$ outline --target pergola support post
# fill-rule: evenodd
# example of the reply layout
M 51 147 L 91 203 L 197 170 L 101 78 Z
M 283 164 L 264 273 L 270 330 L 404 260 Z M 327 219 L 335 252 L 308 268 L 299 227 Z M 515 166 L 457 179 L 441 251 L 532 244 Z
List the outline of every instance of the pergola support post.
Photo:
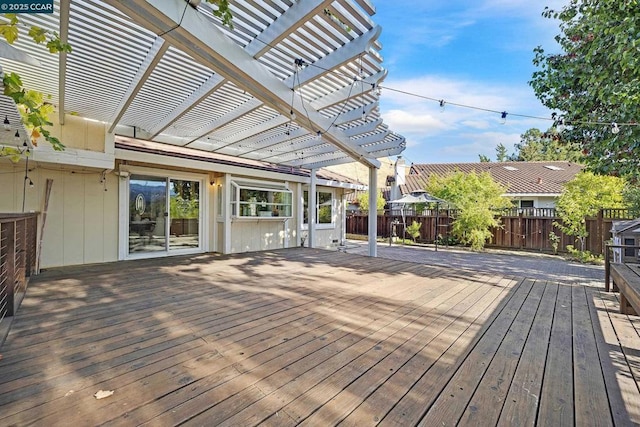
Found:
M 369 256 L 373 257 L 377 257 L 377 195 L 378 191 L 377 186 L 377 168 L 371 167 L 369 169 L 369 201 L 368 224 L 368 238 Z
M 316 224 L 317 208 L 317 197 L 316 192 L 317 180 L 316 169 L 312 169 L 310 175 L 310 186 L 308 194 L 308 247 L 311 248 L 315 247 Z

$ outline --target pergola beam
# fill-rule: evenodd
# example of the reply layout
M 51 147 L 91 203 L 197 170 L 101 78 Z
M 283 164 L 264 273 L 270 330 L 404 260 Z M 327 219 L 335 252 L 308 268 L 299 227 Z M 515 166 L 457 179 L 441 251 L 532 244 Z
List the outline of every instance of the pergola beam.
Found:
M 307 82 L 318 78 L 332 70 L 340 66 L 353 60 L 369 50 L 370 46 L 379 36 L 381 32 L 381 27 L 377 26 L 372 29 L 351 42 L 342 46 L 326 56 L 313 63 L 313 66 L 308 66 L 298 73 L 294 80 L 293 75 L 286 79 L 285 83 L 291 88 L 298 84 Z
M 346 136 L 353 137 L 366 133 L 370 132 L 374 132 L 379 126 L 383 125 L 383 119 L 378 119 L 373 121 L 367 122 L 364 124 L 347 129 L 343 130 Z
M 252 40 L 245 48 L 246 52 L 254 58 L 258 58 L 267 52 L 272 46 L 276 45 L 314 16 L 320 13 L 334 1 L 332 0 L 307 0 L 293 5 L 288 9 L 272 24 L 263 31 L 257 38 Z
M 59 124 L 64 126 L 65 120 L 66 83 L 67 71 L 67 53 L 63 51 L 59 53 L 58 91 L 58 106 Z M 62 44 L 68 43 L 70 10 L 70 4 L 71 0 L 60 0 L 60 21 L 59 36 Z
M 115 111 L 110 121 L 111 125 L 108 132 L 112 133 L 143 86 L 169 47 L 162 38 L 157 37 L 152 45 L 130 84 L 119 105 Z
M 127 15 L 139 25 L 157 34 L 161 34 L 167 43 L 184 52 L 198 62 L 215 70 L 281 114 L 288 116 L 290 109 L 298 116 L 308 118 L 298 124 L 312 131 L 330 128 L 331 123 L 310 105 L 299 98 L 295 98 L 292 106 L 290 90 L 285 84 L 274 76 L 261 64 L 234 42 L 227 37 L 218 29 L 209 24 L 206 19 L 182 0 L 160 0 L 152 2 L 148 0 L 131 2 L 123 2 L 115 0 L 104 0 L 109 4 Z M 324 138 L 338 149 L 369 167 L 380 167 L 380 162 L 372 158 L 355 146 L 339 130 L 335 129 L 324 134 Z
M 384 70 L 366 78 L 366 81 L 354 81 L 352 87 L 347 86 L 339 90 L 328 95 L 313 101 L 311 105 L 314 109 L 319 110 L 330 107 L 330 106 L 343 103 L 348 100 L 359 97 L 375 88 L 373 85 L 379 85 L 379 82 L 385 79 L 388 71 Z
M 213 74 L 197 89 L 193 92 L 178 106 L 168 115 L 155 125 L 149 132 L 152 140 L 155 137 L 178 120 L 218 89 L 226 80 L 217 74 Z

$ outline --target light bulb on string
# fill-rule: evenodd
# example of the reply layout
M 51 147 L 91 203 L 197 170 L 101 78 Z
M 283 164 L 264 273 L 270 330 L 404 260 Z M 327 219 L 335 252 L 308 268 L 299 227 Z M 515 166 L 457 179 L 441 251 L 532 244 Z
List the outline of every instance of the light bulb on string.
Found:
M 18 141 L 19 141 L 20 137 L 19 129 L 18 131 L 17 129 L 14 135 L 15 140 Z
M 565 125 L 564 118 L 561 117 L 558 122 L 558 124 L 556 127 L 557 131 L 560 133 L 564 131 L 565 129 Z
M 3 121 L 3 126 L 5 131 L 10 131 L 10 122 L 7 115 L 6 117 L 5 115 L 4 123 Z
M 439 102 L 440 111 L 442 114 L 445 110 L 445 102 L 442 98 Z
M 318 130 L 316 133 L 315 139 L 316 141 L 320 141 L 321 139 L 321 131 Z
M 506 122 L 507 117 L 508 113 L 505 111 L 504 110 L 501 114 L 501 124 L 505 124 Z
M 620 131 L 620 130 L 616 122 L 613 122 L 611 125 L 611 132 L 615 135 L 617 135 Z

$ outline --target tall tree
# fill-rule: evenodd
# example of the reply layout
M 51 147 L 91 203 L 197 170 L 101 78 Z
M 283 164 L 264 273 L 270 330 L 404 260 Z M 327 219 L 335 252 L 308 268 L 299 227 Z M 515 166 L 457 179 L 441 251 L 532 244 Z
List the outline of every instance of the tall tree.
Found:
M 499 143 L 496 147 L 496 160 L 499 162 L 503 162 L 509 160 L 509 156 L 506 148 L 503 143 Z
M 551 129 L 544 133 L 536 128 L 531 128 L 521 135 L 521 139 L 520 143 L 514 145 L 516 151 L 511 159 L 515 161 L 560 161 L 564 160 L 568 161 L 581 163 L 583 160 L 583 156 L 579 149 L 572 144 L 561 142 L 558 133 Z
M 556 204 L 556 212 L 561 220 L 553 224 L 566 234 L 574 236 L 581 244 L 581 250 L 584 251 L 585 240 L 588 235 L 585 218 L 595 216 L 601 208 L 623 208 L 623 191 L 625 184 L 623 179 L 612 176 L 595 175 L 587 170 L 578 174 L 570 181 L 566 183 L 563 191 Z
M 359 193 L 357 197 L 359 207 L 361 211 L 368 212 L 369 208 L 369 191 L 364 191 L 366 192 Z M 383 195 L 381 190 L 379 190 L 376 199 L 376 209 L 379 211 L 384 209 L 386 202 Z
M 505 208 L 511 206 L 511 202 L 506 198 L 501 196 L 507 189 L 496 182 L 488 172 L 477 173 L 473 172 L 467 173 L 458 171 L 445 176 L 431 175 L 427 185 L 427 192 L 454 205 L 458 211 L 452 226 L 452 235 L 464 244 L 470 245 L 473 250 L 482 250 L 487 240 L 492 236 L 491 228 L 500 226 L 500 220 L 496 218 L 494 209 Z
M 640 62 L 638 51 L 640 44 L 638 33 L 640 26 L 639 0 L 571 0 L 559 11 L 546 8 L 542 16 L 559 20 L 560 33 L 556 38 L 562 51 L 558 54 L 548 54 L 540 47 L 536 48 L 533 62 L 539 68 L 534 73 L 530 82 L 537 96 L 545 106 L 560 113 L 556 123 L 567 127 L 561 134 L 564 142 L 577 144 L 583 150 L 587 164 L 596 173 L 629 175 L 637 178 L 640 174 L 640 127 L 637 122 L 640 115 Z

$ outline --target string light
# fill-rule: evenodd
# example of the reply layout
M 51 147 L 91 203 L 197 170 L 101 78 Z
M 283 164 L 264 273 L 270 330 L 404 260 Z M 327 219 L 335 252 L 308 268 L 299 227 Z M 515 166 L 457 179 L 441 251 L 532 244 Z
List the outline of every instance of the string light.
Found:
M 5 131 L 10 131 L 10 122 L 7 115 L 6 117 L 5 115 L 4 123 L 3 121 L 3 126 Z
M 432 100 L 438 102 L 443 112 L 445 104 L 449 104 L 454 106 L 488 112 L 500 114 L 502 119 L 506 119 L 505 111 L 496 110 L 492 109 L 462 104 L 434 98 L 393 88 L 370 83 L 376 90 L 379 95 L 383 89 L 423 99 Z M 312 63 L 307 64 L 301 59 L 295 62 L 300 66 L 304 65 L 317 68 L 326 72 L 337 75 L 346 76 L 345 73 L 339 70 L 325 68 Z M 507 113 L 514 117 L 551 121 L 556 122 L 556 113 L 552 113 L 552 118 L 523 114 Z M 597 125 L 612 126 L 611 129 L 614 133 L 613 127 L 610 123 L 576 120 L 570 122 L 577 125 Z M 256 38 L 255 40 L 265 45 L 286 55 L 288 53 L 277 46 Z M 620 126 L 638 126 L 640 123 L 634 121 L 625 123 L 617 123 L 618 133 Z M 557 131 L 562 132 L 565 127 L 564 121 L 562 118 L 560 124 L 556 125 Z M 359 56 L 360 64 L 362 64 L 362 54 Z M 357 81 L 359 76 L 353 76 L 354 81 Z M 363 119 L 366 118 L 363 107 Z M 362 65 L 360 69 L 362 73 Z M 365 80 L 363 75 L 363 82 Z
M 508 113 L 506 111 L 502 111 L 504 112 L 501 112 L 501 123 L 504 124 L 506 123 L 506 121 Z
M 615 135 L 617 135 L 620 131 L 620 130 L 616 122 L 613 122 L 611 125 L 611 132 Z

